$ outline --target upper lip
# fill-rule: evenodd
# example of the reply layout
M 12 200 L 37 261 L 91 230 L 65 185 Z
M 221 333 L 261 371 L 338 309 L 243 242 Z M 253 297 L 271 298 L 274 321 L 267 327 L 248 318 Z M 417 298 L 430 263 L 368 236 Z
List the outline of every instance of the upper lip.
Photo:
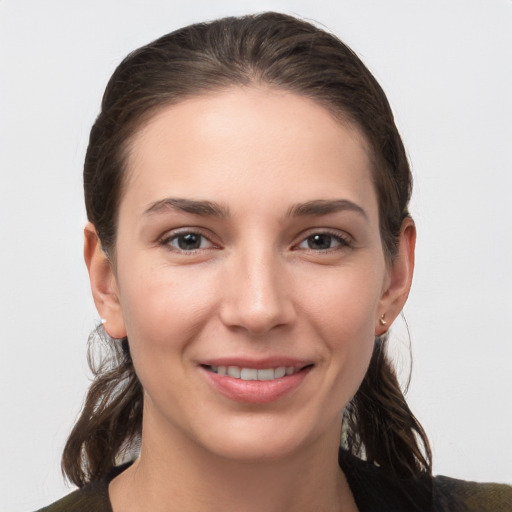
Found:
M 221 357 L 219 358 L 206 359 L 198 362 L 201 366 L 234 366 L 242 368 L 265 369 L 283 367 L 292 367 L 299 369 L 312 365 L 313 361 L 287 357 L 252 358 L 236 357 Z

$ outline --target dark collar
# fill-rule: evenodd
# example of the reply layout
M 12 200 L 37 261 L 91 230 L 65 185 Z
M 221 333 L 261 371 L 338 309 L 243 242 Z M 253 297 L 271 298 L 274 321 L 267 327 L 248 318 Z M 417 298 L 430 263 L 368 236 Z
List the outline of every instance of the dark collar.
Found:
M 359 512 L 430 512 L 432 504 L 432 480 L 427 475 L 419 478 L 394 478 L 388 475 L 380 468 L 353 456 L 341 449 L 339 455 L 339 463 L 345 475 L 354 497 Z M 108 491 L 109 483 L 132 463 L 128 463 L 114 468 L 101 478 L 85 486 L 39 512 L 82 512 L 86 511 L 103 512 L 112 512 Z

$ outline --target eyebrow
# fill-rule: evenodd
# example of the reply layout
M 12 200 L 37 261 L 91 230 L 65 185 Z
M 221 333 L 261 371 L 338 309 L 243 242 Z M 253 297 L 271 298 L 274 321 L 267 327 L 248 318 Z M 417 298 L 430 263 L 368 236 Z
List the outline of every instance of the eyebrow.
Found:
M 225 206 L 215 202 L 199 200 L 194 200 L 179 198 L 165 198 L 151 204 L 143 213 L 149 215 L 157 213 L 161 213 L 170 210 L 175 210 L 197 215 L 223 218 L 229 216 L 229 209 Z
M 353 211 L 368 220 L 368 216 L 363 208 L 350 200 L 342 199 L 336 200 L 314 200 L 294 205 L 288 210 L 288 216 L 318 216 L 325 215 L 342 211 Z
M 165 198 L 151 204 L 144 212 L 145 215 L 165 212 L 169 210 L 175 210 L 197 215 L 214 217 L 225 218 L 230 216 L 229 207 L 215 202 L 204 200 L 195 200 L 179 198 Z M 291 206 L 287 213 L 288 217 L 305 216 L 318 216 L 325 215 L 342 211 L 352 211 L 357 213 L 366 219 L 368 218 L 365 210 L 354 202 L 344 199 L 336 200 L 314 200 L 303 203 L 299 203 Z

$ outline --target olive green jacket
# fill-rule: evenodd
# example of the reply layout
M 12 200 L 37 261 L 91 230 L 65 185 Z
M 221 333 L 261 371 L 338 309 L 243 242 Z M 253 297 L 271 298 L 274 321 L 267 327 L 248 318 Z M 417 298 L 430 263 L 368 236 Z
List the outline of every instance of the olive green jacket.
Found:
M 357 504 L 359 512 L 512 512 L 512 487 L 504 484 L 481 483 L 469 482 L 441 476 L 431 478 L 427 475 L 417 478 L 398 479 L 388 476 L 379 468 L 341 451 L 339 460 Z M 108 486 L 110 481 L 129 465 L 125 465 L 114 469 L 102 479 L 88 484 L 51 505 L 37 512 L 112 512 L 108 494 Z

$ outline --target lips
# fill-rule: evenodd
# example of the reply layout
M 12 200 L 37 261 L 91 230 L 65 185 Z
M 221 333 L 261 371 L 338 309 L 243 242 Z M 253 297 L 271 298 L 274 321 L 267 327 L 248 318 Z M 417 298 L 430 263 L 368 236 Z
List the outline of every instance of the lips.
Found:
M 242 361 L 224 360 L 210 361 L 199 366 L 210 385 L 224 396 L 234 401 L 257 404 L 263 404 L 279 400 L 295 392 L 302 384 L 313 367 L 312 363 L 286 359 L 281 360 L 251 361 Z

